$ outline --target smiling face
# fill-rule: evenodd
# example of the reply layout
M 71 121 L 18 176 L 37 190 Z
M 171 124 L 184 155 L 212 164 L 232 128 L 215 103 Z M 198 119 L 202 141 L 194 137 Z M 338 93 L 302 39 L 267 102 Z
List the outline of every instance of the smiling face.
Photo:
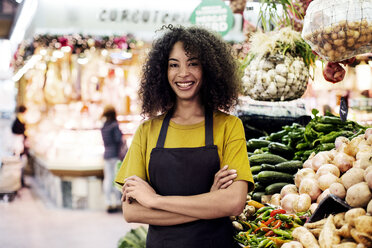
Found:
M 187 56 L 187 54 L 183 47 L 183 42 L 176 42 L 173 47 L 170 53 L 168 63 L 168 80 L 172 89 L 175 93 L 177 97 L 177 101 L 199 101 L 199 94 L 202 82 L 202 67 L 200 62 L 198 58 L 193 56 L 194 55 Z

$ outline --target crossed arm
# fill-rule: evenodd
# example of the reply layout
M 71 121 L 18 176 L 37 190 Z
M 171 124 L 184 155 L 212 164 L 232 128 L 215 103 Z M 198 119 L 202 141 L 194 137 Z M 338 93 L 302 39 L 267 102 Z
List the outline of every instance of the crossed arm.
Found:
M 148 183 L 136 176 L 127 178 L 122 189 L 123 195 L 123 214 L 127 222 L 136 222 L 157 225 L 174 225 L 194 221 L 200 219 L 212 219 L 227 216 L 240 214 L 244 207 L 248 186 L 247 182 L 243 181 L 233 181 L 236 176 L 236 170 L 227 170 L 227 165 L 217 172 L 212 186 L 210 192 L 198 195 L 190 196 L 162 196 L 157 194 Z

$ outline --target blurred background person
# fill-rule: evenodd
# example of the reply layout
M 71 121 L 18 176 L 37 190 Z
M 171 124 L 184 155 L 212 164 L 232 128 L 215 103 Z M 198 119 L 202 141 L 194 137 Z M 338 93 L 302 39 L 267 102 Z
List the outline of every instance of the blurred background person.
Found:
M 101 132 L 104 145 L 104 175 L 103 186 L 106 209 L 108 213 L 118 212 L 121 208 L 121 192 L 115 188 L 114 184 L 114 180 L 116 172 L 116 165 L 123 157 L 120 156 L 120 152 L 123 146 L 127 144 L 123 140 L 122 134 L 117 121 L 116 116 L 116 112 L 115 108 L 111 105 L 106 105 L 103 112 L 104 124 L 102 128 L 101 127 Z

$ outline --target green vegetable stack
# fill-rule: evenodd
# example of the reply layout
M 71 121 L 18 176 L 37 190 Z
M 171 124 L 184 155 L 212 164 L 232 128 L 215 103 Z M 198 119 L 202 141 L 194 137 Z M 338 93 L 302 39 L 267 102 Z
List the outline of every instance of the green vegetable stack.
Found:
M 342 136 L 352 139 L 365 131 L 366 128 L 353 121 L 342 122 L 340 118 L 328 113 L 324 116 L 318 116 L 318 110 L 313 109 L 314 118 L 304 127 L 299 124 L 295 123 L 283 127 L 281 131 L 256 139 L 251 139 L 247 141 L 247 147 L 251 169 L 255 183 L 255 189 L 252 195 L 252 199 L 261 202 L 262 195 L 271 195 L 279 192 L 286 184 L 293 183 L 293 177 L 302 166 L 302 164 L 313 152 L 326 151 L 333 149 L 335 147 L 334 142 L 337 137 Z

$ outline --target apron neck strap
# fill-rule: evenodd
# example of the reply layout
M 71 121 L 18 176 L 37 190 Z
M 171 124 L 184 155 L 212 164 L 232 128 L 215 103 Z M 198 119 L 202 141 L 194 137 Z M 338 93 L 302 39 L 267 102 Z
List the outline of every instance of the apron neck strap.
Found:
M 206 146 L 210 146 L 214 144 L 213 137 L 213 112 L 206 108 L 205 111 L 205 144 Z M 164 146 L 166 136 L 169 124 L 171 118 L 173 113 L 173 109 L 172 109 L 170 110 L 169 110 L 164 119 L 161 128 L 156 147 L 159 148 L 163 148 Z

